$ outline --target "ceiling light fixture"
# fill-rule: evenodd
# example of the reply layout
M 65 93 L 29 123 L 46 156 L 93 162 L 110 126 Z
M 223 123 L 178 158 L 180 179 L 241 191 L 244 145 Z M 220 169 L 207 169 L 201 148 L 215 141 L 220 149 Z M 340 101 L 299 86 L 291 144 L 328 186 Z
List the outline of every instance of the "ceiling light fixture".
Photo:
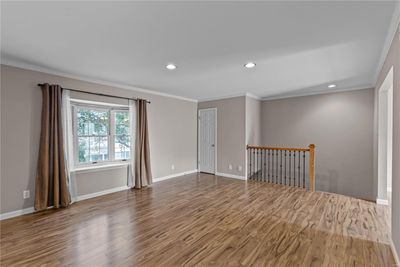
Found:
M 328 85 L 328 88 L 335 88 L 337 86 L 335 84 L 332 84 Z
M 173 70 L 177 68 L 177 66 L 173 64 L 170 64 L 166 65 L 166 68 L 170 70 Z
M 252 62 L 249 62 L 244 65 L 246 68 L 253 68 L 257 65 L 256 64 Z

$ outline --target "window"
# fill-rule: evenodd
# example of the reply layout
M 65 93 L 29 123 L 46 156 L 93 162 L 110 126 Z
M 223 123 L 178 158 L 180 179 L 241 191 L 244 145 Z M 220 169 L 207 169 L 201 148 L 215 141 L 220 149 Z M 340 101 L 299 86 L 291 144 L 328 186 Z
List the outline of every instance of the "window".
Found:
M 73 112 L 73 135 L 75 158 L 75 166 L 79 167 L 99 163 L 108 163 L 124 161 L 130 158 L 130 140 L 131 142 L 128 108 L 110 106 L 94 105 L 72 102 Z
M 114 126 L 113 136 L 114 150 L 114 155 L 115 159 L 122 160 L 130 158 L 130 146 L 129 123 L 129 119 L 128 112 L 124 111 L 112 111 L 115 128 Z

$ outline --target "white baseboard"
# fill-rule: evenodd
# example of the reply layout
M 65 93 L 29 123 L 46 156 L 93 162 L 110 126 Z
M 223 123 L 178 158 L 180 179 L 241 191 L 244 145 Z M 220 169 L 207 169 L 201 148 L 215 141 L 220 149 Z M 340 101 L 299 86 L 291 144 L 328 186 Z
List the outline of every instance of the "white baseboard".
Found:
M 389 205 L 388 200 L 380 199 L 376 199 L 376 203 L 382 205 L 388 205 L 388 203 Z
M 76 202 L 96 197 L 104 195 L 121 191 L 129 189 L 131 187 L 125 186 L 121 186 L 123 187 L 118 187 L 105 190 L 97 192 L 79 196 L 78 195 L 75 199 Z M 14 211 L 0 214 L 0 220 L 8 219 L 11 218 L 23 215 L 32 213 L 35 211 L 33 207 L 23 209 Z M 197 169 L 189 171 L 175 174 L 154 179 L 154 182 L 157 182 L 189 174 L 196 173 Z
M 186 175 L 194 173 L 197 173 L 198 171 L 199 170 L 196 169 L 192 170 L 184 172 L 174 174 L 166 176 L 155 178 L 154 177 L 153 182 L 156 182 L 154 183 L 161 181 L 166 180 L 177 177 Z
M 0 214 L 0 220 L 8 219 L 11 218 L 27 214 L 33 213 L 34 211 L 34 207 L 30 207 L 28 208 L 27 208 L 10 212 Z
M 393 255 L 395 259 L 395 262 L 396 266 L 400 266 L 400 259 L 394 244 L 392 239 L 389 241 L 391 241 L 390 244 Z
M 216 173 L 215 175 L 220 176 L 231 178 L 243 180 L 247 180 L 245 176 L 241 176 L 237 175 L 229 174 L 217 172 Z
M 127 186 L 121 186 L 123 187 L 118 187 L 109 189 L 102 191 L 97 192 L 84 195 L 78 196 L 77 195 L 76 201 L 80 201 L 96 197 L 104 195 L 121 191 L 126 190 L 131 188 Z
M 121 187 L 113 188 L 106 190 L 93 193 L 79 196 L 75 197 L 74 201 L 72 202 L 76 202 L 104 195 L 112 193 L 129 189 L 129 187 L 127 186 L 123 186 Z M 34 207 L 30 207 L 28 208 L 14 211 L 6 213 L 0 214 L 0 220 L 2 220 L 20 216 L 22 215 L 34 213 Z M 52 207 L 48 207 L 48 209 L 54 208 Z

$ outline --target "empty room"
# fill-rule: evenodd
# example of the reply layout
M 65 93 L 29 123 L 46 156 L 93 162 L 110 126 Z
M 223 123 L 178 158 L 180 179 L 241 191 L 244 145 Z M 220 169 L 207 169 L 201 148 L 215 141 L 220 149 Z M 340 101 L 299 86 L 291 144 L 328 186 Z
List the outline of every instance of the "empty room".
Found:
M 0 186 L 0 266 L 380 266 L 400 266 L 400 0 L 372 1 L 292 1 L 1 1 Z

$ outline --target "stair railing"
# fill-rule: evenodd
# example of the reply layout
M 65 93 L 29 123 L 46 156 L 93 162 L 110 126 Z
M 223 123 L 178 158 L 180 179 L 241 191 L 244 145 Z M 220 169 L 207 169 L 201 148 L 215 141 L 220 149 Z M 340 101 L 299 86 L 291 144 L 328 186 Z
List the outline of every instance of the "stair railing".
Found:
M 311 144 L 306 148 L 271 147 L 247 145 L 247 175 L 248 179 L 278 184 L 307 188 L 313 192 L 315 189 L 315 144 Z

